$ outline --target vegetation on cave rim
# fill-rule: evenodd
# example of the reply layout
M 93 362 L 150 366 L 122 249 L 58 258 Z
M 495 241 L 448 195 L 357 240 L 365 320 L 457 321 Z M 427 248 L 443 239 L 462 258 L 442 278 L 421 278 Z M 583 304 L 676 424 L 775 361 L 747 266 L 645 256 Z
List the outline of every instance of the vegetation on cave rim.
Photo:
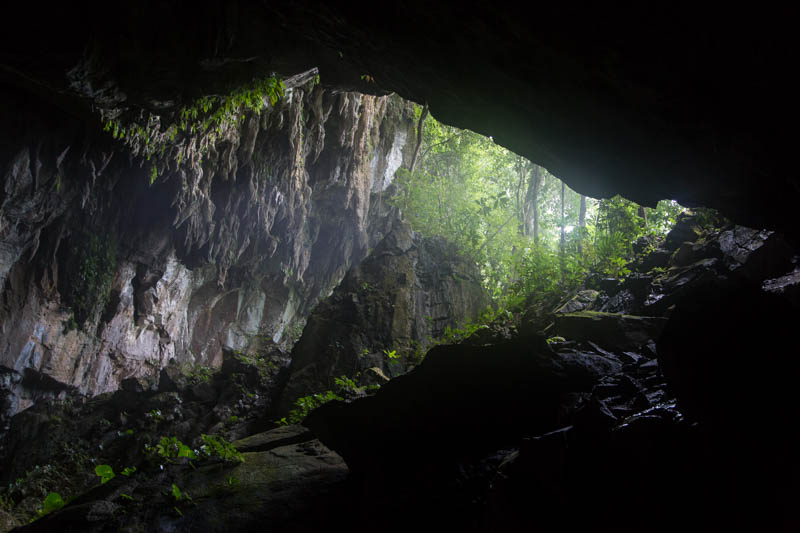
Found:
M 71 289 L 65 295 L 66 302 L 72 312 L 65 324 L 65 330 L 76 329 L 94 321 L 98 312 L 104 308 L 110 296 L 111 286 L 117 265 L 118 255 L 118 244 L 115 236 L 109 233 L 82 232 L 76 238 L 70 249 L 69 271 L 71 271 Z
M 169 147 L 177 144 L 180 135 L 199 136 L 199 148 L 202 153 L 230 128 L 238 126 L 249 111 L 258 115 L 268 106 L 275 106 L 285 93 L 286 87 L 283 81 L 274 74 L 268 77 L 256 79 L 224 95 L 206 95 L 182 107 L 171 116 L 164 116 L 140 110 L 134 117 L 119 110 L 101 111 L 104 131 L 109 132 L 113 138 L 122 140 L 131 150 L 134 155 L 141 156 L 150 162 L 151 158 L 163 159 Z M 159 176 L 159 167 L 154 162 L 150 168 L 149 180 L 152 185 Z M 185 156 L 180 150 L 175 156 L 178 165 Z

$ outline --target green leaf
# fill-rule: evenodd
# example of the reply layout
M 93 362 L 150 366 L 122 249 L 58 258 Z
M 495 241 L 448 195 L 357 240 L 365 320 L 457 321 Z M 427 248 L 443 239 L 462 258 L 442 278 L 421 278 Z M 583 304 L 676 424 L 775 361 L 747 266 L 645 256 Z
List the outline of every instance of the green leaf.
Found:
M 178 457 L 187 457 L 191 459 L 196 459 L 196 455 L 194 451 L 188 446 L 184 444 L 179 445 Z
M 95 472 L 101 479 L 101 484 L 104 484 L 114 478 L 115 474 L 111 466 L 103 464 L 95 467 Z
M 182 498 L 182 492 L 180 488 L 174 483 L 172 485 L 172 494 L 176 501 L 180 501 Z
M 42 510 L 43 514 L 47 514 L 51 512 L 62 508 L 65 504 L 60 494 L 56 492 L 50 492 L 46 497 L 43 503 L 43 508 Z

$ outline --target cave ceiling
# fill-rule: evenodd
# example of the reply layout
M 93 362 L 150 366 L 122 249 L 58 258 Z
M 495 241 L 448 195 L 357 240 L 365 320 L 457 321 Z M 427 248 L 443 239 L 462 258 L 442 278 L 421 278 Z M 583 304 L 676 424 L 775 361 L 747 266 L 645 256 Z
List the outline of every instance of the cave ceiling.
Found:
M 6 21 L 0 63 L 0 88 L 29 93 L 91 122 L 98 108 L 146 109 L 167 114 L 199 95 L 226 91 L 253 78 L 276 73 L 286 76 L 317 66 L 324 86 L 379 94 L 391 91 L 428 106 L 438 120 L 493 136 L 496 141 L 548 168 L 579 192 L 598 197 L 619 193 L 648 206 L 663 198 L 715 207 L 740 223 L 776 228 L 797 235 L 792 212 L 800 196 L 794 152 L 797 105 L 797 43 L 793 9 L 740 9 L 636 3 L 625 7 L 585 6 L 563 3 L 515 8 L 484 2 L 393 2 L 338 5 L 314 1 L 272 2 L 243 1 L 156 2 L 147 0 L 113 8 L 100 3 L 19 6 L 23 13 Z

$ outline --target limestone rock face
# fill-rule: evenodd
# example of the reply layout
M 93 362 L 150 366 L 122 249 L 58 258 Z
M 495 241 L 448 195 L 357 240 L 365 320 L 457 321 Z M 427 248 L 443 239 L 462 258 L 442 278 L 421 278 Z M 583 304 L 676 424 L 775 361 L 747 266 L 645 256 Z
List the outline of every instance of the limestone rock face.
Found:
M 351 376 L 376 366 L 389 376 L 401 375 L 422 358 L 433 339 L 441 336 L 447 326 L 455 328 L 475 319 L 490 301 L 481 284 L 477 265 L 458 255 L 452 245 L 440 238 L 424 238 L 402 222 L 394 227 L 363 262 L 351 270 L 330 297 L 320 303 L 311 315 L 301 338 L 293 350 L 288 383 L 283 393 L 281 403 L 287 406 L 297 397 L 330 389 L 336 376 Z
M 3 372 L 5 413 L 11 414 L 28 406 L 39 397 L 57 396 L 64 387 L 91 394 L 115 390 L 124 378 L 155 376 L 171 359 L 183 366 L 220 366 L 223 349 L 251 351 L 274 344 L 286 350 L 298 337 L 306 316 L 317 300 L 336 286 L 352 264 L 358 263 L 388 228 L 374 198 L 389 186 L 397 168 L 411 157 L 414 122 L 412 106 L 401 99 L 323 90 L 312 71 L 286 80 L 286 94 L 276 103 L 211 136 L 188 136 L 173 143 L 156 164 L 137 155 L 137 147 L 116 142 L 100 131 L 85 133 L 83 124 L 55 108 L 39 108 L 31 122 L 3 113 L 0 125 L 3 147 L 0 168 L 5 183 L 0 199 L 0 362 Z M 62 385 L 43 388 L 32 375 L 39 375 Z M 19 107 L 26 109 L 32 104 L 17 93 Z

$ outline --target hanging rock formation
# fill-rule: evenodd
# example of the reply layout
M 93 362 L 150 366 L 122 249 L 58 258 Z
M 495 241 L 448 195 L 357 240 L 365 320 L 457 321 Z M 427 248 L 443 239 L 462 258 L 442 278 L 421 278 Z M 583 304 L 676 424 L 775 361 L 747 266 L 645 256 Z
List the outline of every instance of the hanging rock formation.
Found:
M 380 11 L 358 2 L 339 5 L 313 0 L 279 3 L 199 0 L 190 7 L 146 0 L 130 6 L 117 6 L 114 18 L 102 4 L 80 10 L 69 4 L 42 9 L 37 3 L 21 4 L 17 20 L 37 23 L 12 25 L 3 35 L 2 81 L 79 115 L 89 116 L 93 109 L 130 109 L 172 113 L 198 96 L 227 93 L 234 87 L 277 72 L 285 77 L 318 66 L 323 82 L 332 87 L 381 94 L 392 91 L 421 104 L 428 103 L 433 116 L 446 123 L 493 136 L 499 143 L 549 169 L 575 190 L 597 198 L 617 193 L 648 206 L 663 198 L 721 209 L 728 217 L 752 227 L 778 229 L 798 235 L 793 213 L 800 197 L 791 130 L 798 117 L 797 81 L 787 66 L 796 62 L 795 6 L 755 11 L 747 7 L 692 6 L 690 11 L 674 5 L 575 6 L 556 3 L 506 6 L 482 3 L 406 1 L 383 4 Z M 3 105 L 12 112 L 20 111 L 7 101 Z
M 324 90 L 312 72 L 286 80 L 286 94 L 272 107 L 252 114 L 216 135 L 180 137 L 151 161 L 135 155 L 141 147 L 126 145 L 51 108 L 40 108 L 34 122 L 3 113 L 4 187 L 0 202 L 0 353 L 5 413 L 14 413 L 36 400 L 71 388 L 90 394 L 115 390 L 126 377 L 154 377 L 171 359 L 184 366 L 220 366 L 223 349 L 251 351 L 274 343 L 287 348 L 297 338 L 311 307 L 340 281 L 349 267 L 362 259 L 387 229 L 384 212 L 370 207 L 371 194 L 381 194 L 412 149 L 407 141 L 413 134 L 413 109 L 401 99 Z M 25 96 L 16 95 L 22 109 L 30 106 Z

